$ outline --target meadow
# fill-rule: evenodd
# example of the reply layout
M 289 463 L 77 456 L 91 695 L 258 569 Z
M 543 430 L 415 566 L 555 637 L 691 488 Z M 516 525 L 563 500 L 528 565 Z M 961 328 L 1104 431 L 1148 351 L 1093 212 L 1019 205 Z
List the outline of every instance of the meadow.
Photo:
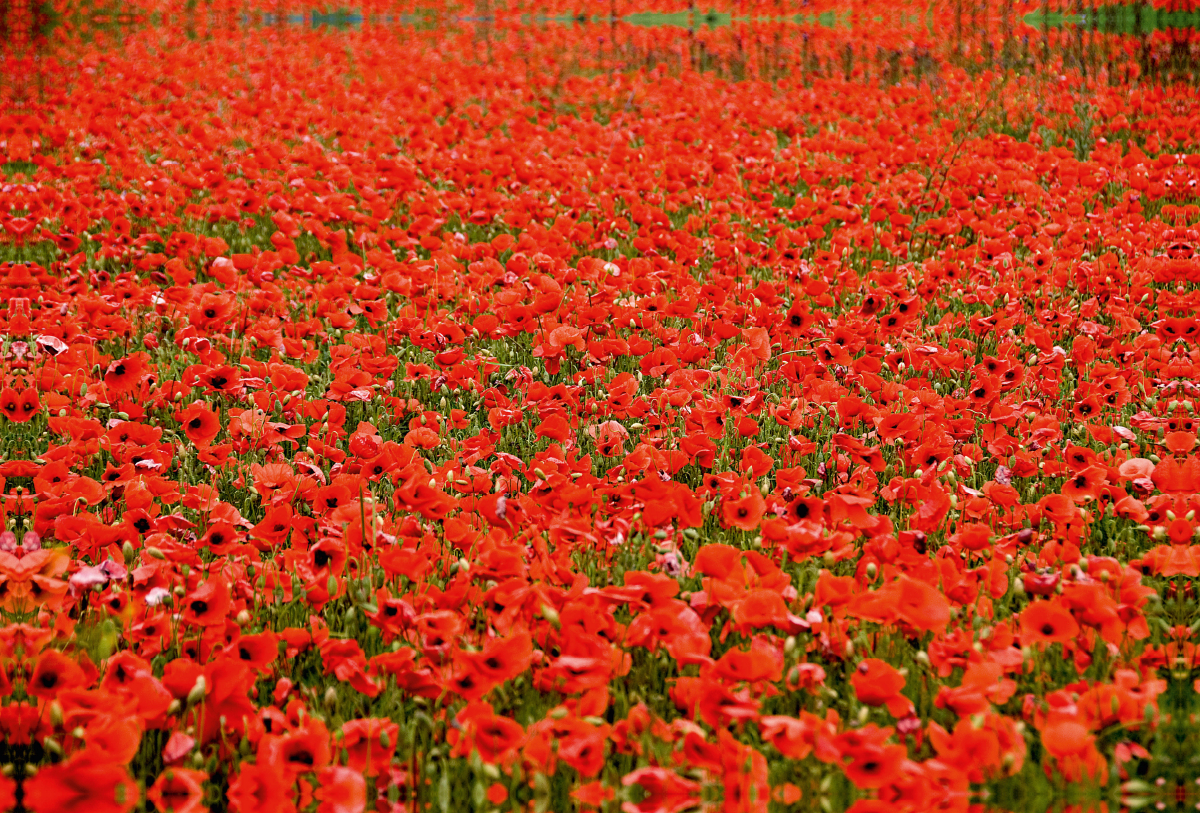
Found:
M 1188 0 L 1102 7 L 1077 2 L 789 0 L 647 7 L 617 1 L 313 7 L 291 0 L 95 3 L 7 0 L 0 10 L 0 810 L 40 813 L 429 813 L 952 812 L 1200 808 L 1200 452 L 1196 449 L 1200 370 L 1200 11 Z

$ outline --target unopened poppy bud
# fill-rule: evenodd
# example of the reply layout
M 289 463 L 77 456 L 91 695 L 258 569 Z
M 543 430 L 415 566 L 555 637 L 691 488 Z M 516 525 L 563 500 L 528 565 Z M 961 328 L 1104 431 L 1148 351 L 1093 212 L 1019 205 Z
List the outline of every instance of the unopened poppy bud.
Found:
M 131 566 L 134 562 L 136 558 L 136 550 L 130 541 L 126 540 L 122 546 L 122 553 L 124 561 L 127 567 Z
M 558 612 L 553 608 L 546 604 L 541 604 L 541 615 L 556 629 L 561 629 L 561 621 Z
M 786 654 L 790 654 L 795 651 L 797 644 L 795 636 L 788 636 L 785 641 L 784 650 Z
M 919 650 L 914 657 L 915 660 L 925 666 L 930 666 L 930 659 L 927 652 L 923 650 Z
M 243 609 L 237 615 L 235 619 L 236 623 L 241 627 L 247 626 L 252 620 L 251 616 L 247 610 Z
M 869 718 L 870 714 L 870 708 L 864 705 L 860 707 L 857 716 L 858 721 L 860 725 L 865 725 Z
M 0 774 L 10 778 L 15 772 L 15 767 L 13 763 L 6 763 L 2 766 L 0 766 Z
M 874 580 L 878 572 L 878 568 L 874 562 L 869 562 L 866 568 L 866 574 L 870 580 Z
M 57 741 L 57 740 L 51 737 L 46 737 L 42 742 L 44 749 L 55 756 L 63 754 L 61 746 Z
M 177 699 L 173 699 L 167 708 L 166 712 L 168 716 L 172 716 L 178 713 L 182 707 L 181 702 Z
M 146 547 L 145 552 L 151 557 L 160 560 L 165 560 L 165 553 L 156 547 Z
M 323 704 L 327 710 L 331 710 L 337 705 L 338 699 L 337 687 L 331 685 L 325 691 L 323 699 Z
M 193 705 L 201 701 L 205 696 L 207 688 L 204 676 L 199 676 L 186 698 L 188 705 Z
M 49 722 L 56 727 L 61 726 L 64 718 L 62 706 L 57 700 L 50 702 L 48 709 Z
M 836 563 L 836 559 L 831 551 L 827 551 L 823 554 L 822 561 L 826 568 L 832 568 Z

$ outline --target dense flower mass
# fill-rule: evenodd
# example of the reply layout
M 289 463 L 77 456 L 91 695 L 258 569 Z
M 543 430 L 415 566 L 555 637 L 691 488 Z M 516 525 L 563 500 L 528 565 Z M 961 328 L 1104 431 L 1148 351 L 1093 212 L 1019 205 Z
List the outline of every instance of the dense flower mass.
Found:
M 0 811 L 312 813 L 447 811 L 1043 811 L 1061 803 L 1192 806 L 1200 796 L 1200 618 L 1194 581 L 1200 574 L 1200 144 L 1200 42 L 1188 2 L 1096 9 L 1054 2 L 745 2 L 712 9 L 588 5 L 312 8 L 269 2 L 99 6 L 10 0 L 0 17 Z

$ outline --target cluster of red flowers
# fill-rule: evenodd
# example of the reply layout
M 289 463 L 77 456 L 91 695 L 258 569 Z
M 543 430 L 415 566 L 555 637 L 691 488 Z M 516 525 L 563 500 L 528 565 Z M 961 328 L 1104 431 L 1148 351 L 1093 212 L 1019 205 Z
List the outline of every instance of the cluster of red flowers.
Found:
M 1190 792 L 1170 763 L 1195 732 L 1200 528 L 1200 387 L 1200 100 L 1172 71 L 1196 35 L 1088 36 L 1090 50 L 981 5 L 982 39 L 948 41 L 961 7 L 912 8 L 880 21 L 866 5 L 830 4 L 783 20 L 772 2 L 756 21 L 655 29 L 621 21 L 537 23 L 498 10 L 440 28 L 374 18 L 343 31 L 289 25 L 286 6 L 241 8 L 250 22 L 139 6 L 137 20 L 164 19 L 115 39 L 68 25 L 8 54 L 32 71 L 0 125 L 0 809 L 273 813 L 450 810 L 752 811 L 850 808 L 857 812 L 967 811 L 987 794 L 1014 802 L 1069 785 L 1153 794 L 1160 773 L 1177 799 Z

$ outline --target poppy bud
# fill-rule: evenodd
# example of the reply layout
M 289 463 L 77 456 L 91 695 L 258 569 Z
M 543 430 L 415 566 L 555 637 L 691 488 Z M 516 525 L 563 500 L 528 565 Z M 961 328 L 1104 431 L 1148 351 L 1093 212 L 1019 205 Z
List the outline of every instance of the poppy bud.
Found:
M 338 700 L 338 695 L 337 688 L 331 685 L 325 691 L 323 699 L 323 704 L 327 710 L 331 711 L 336 707 Z
M 57 756 L 63 753 L 61 746 L 57 741 L 57 740 L 51 737 L 46 737 L 42 742 L 44 748 L 48 752 Z
M 125 565 L 128 567 L 134 563 L 136 556 L 136 551 L 130 541 L 126 540 L 122 546 L 122 553 Z
M 56 727 L 62 725 L 63 721 L 63 710 L 61 704 L 56 700 L 50 703 L 48 707 L 49 716 L 49 720 L 52 725 Z
M 207 688 L 204 676 L 199 676 L 186 698 L 188 705 L 193 705 L 201 701 L 205 696 Z
M 178 699 L 173 699 L 167 708 L 166 712 L 168 716 L 172 716 L 178 713 L 182 707 Z
M 545 619 L 556 629 L 561 629 L 561 621 L 558 612 L 553 608 L 546 604 L 541 604 L 541 616 Z

